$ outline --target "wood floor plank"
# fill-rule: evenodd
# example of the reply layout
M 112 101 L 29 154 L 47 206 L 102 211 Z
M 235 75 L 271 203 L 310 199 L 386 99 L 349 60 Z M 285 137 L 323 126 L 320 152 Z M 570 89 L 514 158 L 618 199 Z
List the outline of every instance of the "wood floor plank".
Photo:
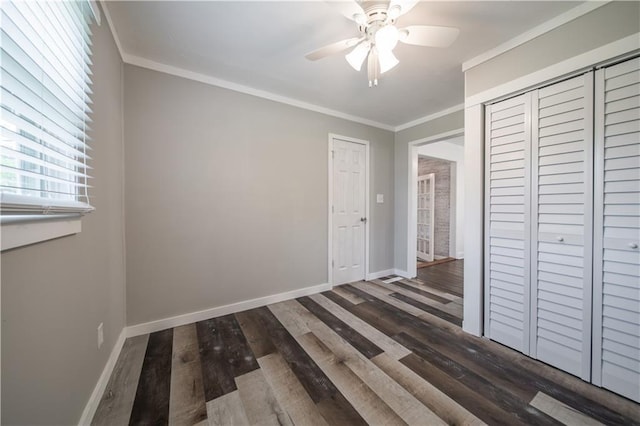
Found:
M 409 354 L 410 351 L 377 329 L 334 302 L 322 294 L 310 295 L 312 299 L 346 323 L 347 323 L 361 334 L 377 345 L 388 355 L 395 359 L 399 359 Z
M 387 354 L 383 353 L 371 359 L 372 362 L 409 392 L 421 402 L 428 407 L 439 417 L 448 424 L 452 425 L 479 426 L 486 424 L 444 393 L 400 362 Z
M 342 297 L 352 303 L 356 305 L 363 302 L 364 300 L 346 291 L 340 286 L 335 286 L 332 290 L 334 293 Z
M 293 423 L 287 413 L 285 413 L 275 397 L 271 388 L 265 378 L 261 369 L 257 369 L 235 378 L 240 398 L 244 407 L 245 412 L 250 425 L 268 426 L 272 425 L 293 426 Z
M 174 328 L 173 343 L 172 366 L 169 417 L 169 425 L 180 425 L 191 426 L 207 419 L 207 415 L 202 376 L 202 371 L 195 323 Z
M 452 315 L 442 310 L 421 302 L 415 299 L 399 293 L 394 293 L 390 295 L 390 296 L 416 307 L 421 310 L 425 312 L 438 317 L 444 320 L 461 327 L 462 325 L 462 318 Z
M 245 426 L 249 424 L 249 421 L 245 412 L 238 390 L 228 393 L 213 400 L 207 402 L 206 406 L 209 426 Z
M 345 298 L 341 296 L 337 293 L 333 291 L 326 291 L 321 293 L 324 296 L 335 303 L 343 308 L 348 310 L 356 305 L 349 301 Z M 344 290 L 345 293 L 349 293 L 348 291 Z
M 485 398 L 481 389 L 473 390 L 464 385 L 455 378 L 450 376 L 435 366 L 426 361 L 417 355 L 412 353 L 399 361 L 401 362 L 421 377 L 446 394 L 452 399 L 483 421 L 490 425 L 496 425 L 515 426 L 517 425 L 528 426 L 528 424 L 521 421 L 513 416 L 491 401 Z
M 287 363 L 311 398 L 315 402 L 324 418 L 331 424 L 366 425 L 365 421 L 309 355 L 300 345 L 268 308 L 264 307 L 254 310 L 274 343 L 279 353 Z
M 169 418 L 169 408 L 171 377 L 173 329 L 169 329 L 150 334 L 144 359 L 129 423 L 131 425 L 164 424 L 168 424 Z
M 534 407 L 554 418 L 560 422 L 567 425 L 584 426 L 603 426 L 603 424 L 555 399 L 541 392 L 539 392 L 529 404 Z
M 259 358 L 277 351 L 267 332 L 266 334 L 263 326 L 259 321 L 254 310 L 249 310 L 234 314 L 246 338 L 248 343 L 256 358 Z
M 454 304 L 454 302 L 446 299 L 446 304 L 410 291 L 402 287 L 395 286 L 396 283 L 387 284 L 385 283 L 376 283 L 379 285 L 384 287 L 388 290 L 392 291 L 389 296 L 395 297 L 394 294 L 403 294 L 406 298 L 400 299 L 410 304 L 407 300 L 408 299 L 419 302 L 422 304 L 428 305 L 438 310 L 430 312 L 436 314 L 443 311 L 446 314 L 455 316 L 461 320 L 462 314 L 461 305 Z M 421 307 L 415 304 L 413 305 L 421 309 Z
M 417 355 L 443 371 L 470 389 L 481 391 L 485 397 L 514 417 L 526 424 L 547 425 L 558 425 L 559 422 L 539 410 L 527 406 L 527 402 L 521 400 L 505 389 L 494 385 L 491 381 L 466 367 L 448 358 L 412 337 L 404 333 L 400 333 L 395 338 Z
M 296 425 L 324 426 L 328 426 L 327 422 L 322 416 L 318 408 L 280 354 L 274 353 L 257 359 L 264 375 L 280 405 Z
M 234 378 L 259 368 L 254 355 L 237 321 L 232 314 L 195 323 L 197 332 L 200 349 L 203 381 L 206 402 L 230 392 L 236 390 L 236 384 Z
M 402 281 L 398 281 L 390 284 L 389 285 L 401 288 L 402 289 L 410 291 L 419 295 L 433 300 L 442 304 L 446 304 L 452 301 L 452 299 L 443 297 L 435 293 L 435 292 L 422 289 L 406 284 Z
M 95 426 L 107 426 L 128 424 L 130 417 L 148 342 L 149 334 L 138 336 L 126 339 L 108 383 L 106 387 L 91 424 Z
M 416 424 L 422 422 L 432 425 L 445 425 L 443 421 L 394 380 L 387 375 L 368 359 L 352 347 L 347 342 L 326 326 L 313 327 L 312 332 L 331 352 L 339 363 L 345 365 L 404 421 L 408 424 Z
M 320 367 L 368 424 L 402 425 L 406 424 L 396 413 L 352 371 L 347 367 L 343 361 L 335 356 L 312 332 L 297 337 L 298 341 Z
M 462 297 L 458 296 L 442 290 L 429 286 L 423 282 L 415 279 L 404 278 L 400 282 L 406 285 L 411 286 L 419 290 L 425 290 L 429 292 L 437 295 L 450 301 L 463 301 Z
M 381 348 L 361 334 L 356 330 L 312 299 L 308 297 L 301 297 L 296 300 L 309 311 L 350 344 L 367 358 L 371 358 L 383 352 Z

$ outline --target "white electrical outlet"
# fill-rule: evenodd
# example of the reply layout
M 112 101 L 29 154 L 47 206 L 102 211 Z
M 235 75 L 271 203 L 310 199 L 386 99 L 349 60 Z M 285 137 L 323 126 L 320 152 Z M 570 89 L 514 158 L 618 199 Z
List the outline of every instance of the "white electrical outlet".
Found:
M 104 341 L 103 324 L 104 323 L 100 323 L 97 329 L 98 335 L 98 348 L 99 350 Z

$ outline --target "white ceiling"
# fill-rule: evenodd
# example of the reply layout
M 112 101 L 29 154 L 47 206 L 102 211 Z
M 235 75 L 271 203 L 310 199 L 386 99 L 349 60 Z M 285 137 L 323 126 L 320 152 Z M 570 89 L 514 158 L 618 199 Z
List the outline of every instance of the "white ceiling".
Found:
M 463 103 L 464 93 L 462 63 L 576 6 L 583 2 L 547 1 L 467 1 L 422 2 L 398 20 L 398 27 L 420 24 L 460 27 L 460 36 L 450 48 L 440 49 L 399 44 L 394 51 L 401 63 L 382 76 L 379 87 L 368 88 L 365 68 L 359 73 L 353 70 L 341 54 L 314 62 L 304 59 L 305 54 L 327 44 L 358 35 L 356 24 L 339 14 L 331 3 L 319 1 L 261 1 L 257 2 L 231 1 L 192 2 L 188 1 L 123 1 L 107 3 L 108 12 L 126 59 L 133 56 L 184 69 L 366 119 L 394 127 Z

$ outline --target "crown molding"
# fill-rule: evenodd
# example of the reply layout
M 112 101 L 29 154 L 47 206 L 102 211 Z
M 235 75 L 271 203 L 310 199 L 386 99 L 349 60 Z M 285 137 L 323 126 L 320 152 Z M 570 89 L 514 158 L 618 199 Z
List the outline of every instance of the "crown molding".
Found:
M 158 62 L 142 57 L 127 53 L 123 48 L 111 16 L 109 12 L 106 0 L 100 0 L 106 19 L 123 62 L 129 64 L 188 79 L 250 95 L 285 104 L 307 110 L 365 125 L 393 132 L 395 130 L 394 126 L 324 107 L 251 87 L 235 83 L 209 75 L 195 72 L 182 68 Z
M 218 87 L 262 98 L 284 104 L 338 118 L 378 128 L 389 131 L 394 131 L 394 126 L 367 119 L 320 106 L 251 87 L 235 83 L 208 75 L 195 72 L 185 69 L 154 61 L 141 57 L 124 53 L 123 60 L 125 63 L 161 72 Z
M 464 109 L 464 103 L 462 103 L 457 105 L 423 117 L 400 125 L 395 127 L 394 131 L 397 132 L 431 121 L 436 119 Z
M 470 69 L 493 58 L 517 47 L 542 35 L 558 27 L 576 19 L 601 7 L 609 3 L 612 0 L 605 0 L 601 1 L 588 1 L 557 16 L 513 38 L 508 41 L 493 48 L 473 58 L 466 61 L 462 64 L 462 71 L 465 72 Z

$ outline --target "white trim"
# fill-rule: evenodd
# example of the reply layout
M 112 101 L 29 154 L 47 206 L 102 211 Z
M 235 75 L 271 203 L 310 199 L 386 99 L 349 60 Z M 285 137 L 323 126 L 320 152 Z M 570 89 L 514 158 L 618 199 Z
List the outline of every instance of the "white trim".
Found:
M 81 232 L 81 216 L 68 217 L 60 218 L 51 217 L 46 220 L 37 220 L 26 222 L 18 222 L 2 223 L 0 230 L 0 250 L 2 251 L 50 240 L 61 237 L 74 234 Z
M 398 269 L 394 269 L 394 275 L 396 275 L 404 278 L 408 278 L 410 279 L 414 277 L 409 276 L 408 272 L 403 270 Z
M 112 350 L 105 366 L 87 403 L 84 409 L 78 424 L 81 425 L 89 425 L 93 418 L 101 400 L 114 368 L 125 341 L 126 335 L 126 328 L 123 328 Z
M 458 252 L 457 251 L 456 258 L 457 259 L 464 259 L 464 252 L 462 251 Z
M 120 41 L 119 37 L 112 19 L 108 9 L 106 0 L 99 0 L 108 25 L 113 38 L 119 53 L 122 60 L 124 60 L 125 54 Z
M 431 121 L 436 119 L 464 109 L 464 103 L 462 103 L 457 105 L 423 117 L 400 125 L 395 127 L 394 131 L 397 132 Z
M 333 267 L 332 263 L 333 257 L 333 213 L 332 209 L 333 201 L 333 140 L 338 139 L 344 141 L 365 145 L 365 216 L 367 220 L 365 223 L 365 249 L 364 280 L 369 274 L 370 238 L 370 198 L 369 194 L 370 188 L 370 142 L 365 140 L 330 133 L 328 136 L 328 252 L 327 260 L 328 262 L 328 282 L 333 286 Z
M 466 61 L 462 64 L 462 71 L 464 72 L 476 66 L 519 46 L 559 27 L 609 3 L 612 0 L 606 0 L 602 1 L 588 1 L 577 6 L 507 41 L 473 58 Z
M 331 290 L 333 285 L 326 283 L 276 294 L 257 298 L 212 308 L 190 313 L 148 322 L 126 327 L 126 336 L 127 338 L 159 331 L 204 320 L 243 311 L 276 303 L 283 301 Z
M 246 94 L 281 103 L 346 120 L 390 131 L 394 131 L 394 126 L 352 115 L 328 108 L 305 102 L 266 91 L 232 82 L 207 75 L 191 71 L 126 53 L 123 53 L 123 59 L 125 63 L 157 71 L 214 86 Z
M 465 207 L 464 230 L 464 247 L 465 251 L 463 292 L 465 296 L 463 304 L 463 331 L 478 336 L 482 336 L 483 326 L 483 289 L 484 217 L 484 110 L 482 105 L 476 105 L 465 109 L 464 149 L 465 177 Z
M 386 269 L 388 270 L 384 270 L 372 273 L 368 273 L 366 276 L 367 281 L 380 278 L 387 276 L 394 275 L 394 269 Z
M 417 275 L 416 260 L 416 254 L 417 250 L 415 240 L 416 242 L 417 229 L 416 225 L 417 217 L 417 179 L 418 157 L 418 147 L 430 143 L 444 140 L 464 134 L 464 128 L 462 128 L 419 139 L 408 143 L 408 170 L 407 181 L 408 185 L 407 208 L 407 233 L 406 237 L 407 251 L 407 268 L 406 270 L 407 278 L 415 277 Z
M 516 95 L 518 92 L 544 84 L 560 77 L 567 77 L 571 74 L 594 67 L 601 63 L 640 49 L 640 32 L 592 50 L 508 82 L 486 90 L 465 99 L 465 108 L 488 102 L 492 102 L 507 95 Z

